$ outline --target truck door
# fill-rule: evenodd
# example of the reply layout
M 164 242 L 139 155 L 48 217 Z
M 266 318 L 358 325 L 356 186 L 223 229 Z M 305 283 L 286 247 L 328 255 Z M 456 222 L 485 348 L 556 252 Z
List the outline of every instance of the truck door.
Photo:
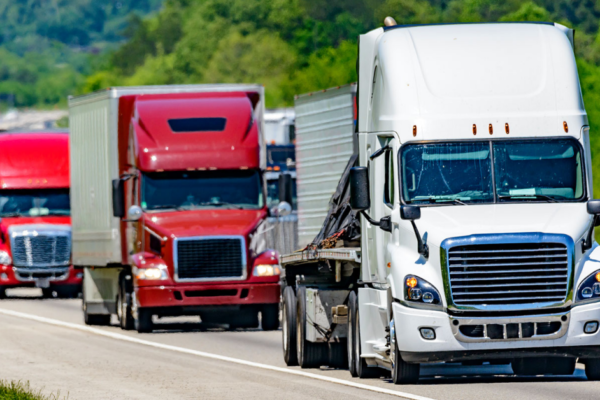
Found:
M 371 218 L 377 221 L 384 217 L 392 214 L 394 200 L 395 183 L 390 177 L 394 170 L 394 152 L 391 148 L 394 144 L 390 134 L 370 134 L 368 140 L 371 154 L 383 147 L 389 146 L 390 150 L 386 151 L 378 157 L 369 161 L 369 172 L 371 207 L 369 211 Z M 369 277 L 369 281 L 374 282 L 384 283 L 387 275 L 387 258 L 386 253 L 387 245 L 391 238 L 391 234 L 382 230 L 378 227 L 367 223 L 367 237 L 368 271 L 363 271 L 363 280 Z

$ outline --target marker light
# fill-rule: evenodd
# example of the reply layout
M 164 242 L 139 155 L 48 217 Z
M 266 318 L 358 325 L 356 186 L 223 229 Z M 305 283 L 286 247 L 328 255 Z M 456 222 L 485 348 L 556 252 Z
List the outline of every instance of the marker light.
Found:
M 406 285 L 410 287 L 411 288 L 413 288 L 417 286 L 418 282 L 416 278 L 411 276 L 412 277 L 408 277 L 406 281 Z
M 253 276 L 262 277 L 272 276 L 276 276 L 280 275 L 280 270 L 278 265 L 260 264 L 255 266 L 253 272 Z
M 600 272 L 597 272 L 595 276 L 596 277 L 596 281 L 600 282 Z
M 139 269 L 136 278 L 142 280 L 163 280 L 168 279 L 166 269 L 160 268 L 145 268 L 143 269 Z

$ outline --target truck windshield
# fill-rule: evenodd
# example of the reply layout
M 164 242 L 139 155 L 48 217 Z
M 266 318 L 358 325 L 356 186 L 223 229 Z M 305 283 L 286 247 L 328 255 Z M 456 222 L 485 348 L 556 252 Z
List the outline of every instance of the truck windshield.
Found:
M 489 202 L 514 202 L 535 201 L 542 202 L 575 201 L 583 199 L 585 194 L 584 186 L 583 161 L 578 142 L 573 139 L 538 139 L 536 140 L 514 140 L 467 142 L 454 142 L 407 145 L 402 149 L 403 197 L 406 203 L 444 203 L 463 204 Z
M 70 208 L 69 189 L 24 189 L 20 190 L 0 190 L 0 217 L 35 216 L 58 215 L 70 215 Z
M 246 170 L 237 171 L 209 171 L 144 173 L 142 179 L 142 198 L 141 205 L 144 210 L 157 210 L 178 209 L 182 210 L 214 208 L 260 209 L 264 203 L 261 177 L 258 171 Z

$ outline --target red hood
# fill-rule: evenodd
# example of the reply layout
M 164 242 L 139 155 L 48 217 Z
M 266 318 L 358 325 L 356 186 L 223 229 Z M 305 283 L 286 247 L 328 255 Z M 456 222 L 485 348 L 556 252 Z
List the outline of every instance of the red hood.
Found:
M 257 210 L 210 209 L 212 210 L 201 210 L 170 212 L 150 213 L 144 215 L 145 223 L 148 227 L 153 229 L 162 235 L 173 237 L 207 236 L 220 235 L 240 235 L 247 236 L 266 215 L 266 211 L 262 209 Z

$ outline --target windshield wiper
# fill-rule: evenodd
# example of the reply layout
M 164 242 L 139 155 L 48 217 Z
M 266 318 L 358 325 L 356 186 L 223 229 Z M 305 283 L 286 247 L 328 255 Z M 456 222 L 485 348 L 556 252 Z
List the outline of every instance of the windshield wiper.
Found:
M 425 198 L 415 199 L 410 202 L 412 203 L 421 201 L 433 203 L 438 203 L 451 202 L 455 204 L 463 205 L 467 206 L 470 205 L 457 198 L 443 198 L 432 196 L 431 197 Z
M 173 204 L 166 204 L 164 205 L 157 205 L 147 208 L 150 210 L 173 209 L 180 210 L 182 206 L 178 206 Z
M 243 209 L 243 207 L 239 205 L 231 203 L 225 202 L 203 202 L 198 204 L 198 205 L 203 206 L 230 206 L 237 209 Z
M 498 195 L 499 200 L 500 199 L 510 199 L 539 200 L 545 200 L 548 202 L 552 202 L 554 203 L 559 202 L 557 199 L 546 195 L 542 195 L 536 194 L 534 195 Z

